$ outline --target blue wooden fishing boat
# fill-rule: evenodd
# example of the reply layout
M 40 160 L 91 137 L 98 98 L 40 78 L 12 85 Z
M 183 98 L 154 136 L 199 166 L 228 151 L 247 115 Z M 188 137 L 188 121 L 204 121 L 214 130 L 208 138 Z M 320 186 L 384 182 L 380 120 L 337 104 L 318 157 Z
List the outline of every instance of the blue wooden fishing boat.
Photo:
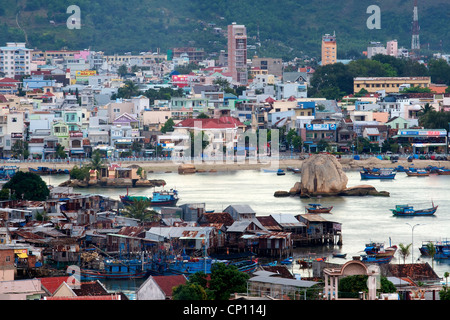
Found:
M 362 255 L 362 261 L 366 263 L 371 263 L 384 264 L 388 263 L 392 260 L 393 256 L 378 257 L 377 255 Z
M 285 173 L 283 169 L 278 169 L 277 174 L 277 175 L 281 176 L 279 175 L 285 175 Z
M 428 241 L 423 243 L 422 245 L 419 249 L 422 255 L 426 256 L 430 256 L 429 247 L 428 249 L 428 244 L 431 243 L 434 245 L 435 250 L 434 259 L 449 259 L 450 257 L 450 240 L 445 240 L 441 241 Z
M 247 273 L 251 273 L 255 271 L 256 271 L 258 264 L 258 260 L 256 259 L 247 259 L 249 260 L 244 260 L 232 262 L 227 265 L 232 265 L 237 267 L 239 271 Z
M 143 196 L 132 196 L 128 195 L 128 191 L 126 196 L 120 196 L 121 202 L 125 205 L 131 205 L 133 202 L 141 200 L 149 201 L 151 206 L 175 206 L 179 199 L 177 190 L 171 189 L 172 190 L 154 191 L 151 198 Z
M 390 209 L 396 217 L 397 216 L 403 216 L 401 217 L 409 216 L 429 216 L 434 215 L 438 208 L 438 206 L 434 206 L 433 202 L 431 208 L 416 210 L 415 210 L 413 206 L 409 205 L 396 205 L 395 209 Z
M 17 166 L 0 166 L 0 180 L 8 180 L 14 176 L 19 170 L 20 168 Z
M 187 260 L 180 260 L 172 262 L 168 264 L 168 269 L 169 273 L 190 275 L 198 272 L 203 272 L 206 274 L 211 274 L 211 267 L 215 260 L 209 257 L 200 257 L 198 258 L 190 258 Z
M 430 172 L 424 169 L 420 169 L 412 168 L 410 167 L 409 169 L 405 171 L 408 177 L 409 176 L 429 176 L 430 174 Z
M 440 168 L 436 170 L 437 174 L 440 175 L 450 175 L 450 169 L 442 169 Z
M 82 268 L 80 269 L 81 277 L 81 281 L 104 280 L 114 280 L 135 279 L 144 278 L 148 274 L 148 270 L 146 268 L 145 262 L 139 259 L 108 259 L 104 261 L 104 268 L 100 269 L 86 269 Z
M 363 169 L 363 171 L 360 171 L 361 179 L 394 179 L 396 175 L 396 172 L 392 169 L 376 169 L 378 170 L 371 169 L 373 170 L 367 169 Z

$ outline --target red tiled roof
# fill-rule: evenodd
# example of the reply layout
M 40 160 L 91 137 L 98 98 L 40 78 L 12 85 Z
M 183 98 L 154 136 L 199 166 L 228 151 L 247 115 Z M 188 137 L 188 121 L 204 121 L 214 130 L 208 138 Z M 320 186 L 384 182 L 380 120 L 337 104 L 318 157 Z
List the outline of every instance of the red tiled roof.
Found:
M 16 83 L 20 82 L 16 80 L 11 78 L 2 78 L 4 79 L 0 79 L 0 82 L 11 83 Z
M 58 289 L 63 282 L 67 282 L 69 276 L 63 276 L 61 277 L 50 277 L 38 278 L 41 282 L 42 287 L 44 287 L 52 294 Z
M 167 297 L 171 297 L 172 295 L 172 289 L 175 287 L 186 283 L 187 279 L 184 275 L 173 275 L 169 276 L 153 276 L 153 279 L 161 289 Z

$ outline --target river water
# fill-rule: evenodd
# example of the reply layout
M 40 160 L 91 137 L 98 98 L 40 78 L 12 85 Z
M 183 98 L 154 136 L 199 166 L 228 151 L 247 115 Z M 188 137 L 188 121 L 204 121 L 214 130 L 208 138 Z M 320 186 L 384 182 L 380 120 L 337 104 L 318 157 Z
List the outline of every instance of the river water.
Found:
M 206 209 L 218 212 L 233 204 L 249 204 L 257 215 L 286 214 L 296 215 L 305 213 L 305 207 L 308 203 L 320 201 L 321 205 L 334 207 L 331 214 L 321 215 L 327 220 L 342 223 L 343 242 L 341 246 L 331 245 L 297 248 L 294 253 L 294 258 L 308 255 L 327 256 L 328 261 L 343 264 L 347 260 L 331 257 L 332 252 L 347 253 L 347 259 L 361 255 L 366 243 L 370 241 L 385 242 L 386 246 L 413 243 L 412 253 L 407 259 L 407 263 L 419 260 L 433 265 L 430 258 L 422 257 L 419 251 L 422 241 L 433 240 L 442 240 L 450 238 L 450 176 L 409 177 L 404 173 L 398 172 L 394 180 L 361 180 L 358 170 L 346 172 L 348 179 L 348 187 L 364 184 L 372 185 L 379 191 L 388 191 L 391 197 L 324 197 L 320 199 L 301 199 L 297 197 L 277 198 L 273 196 L 275 191 L 288 191 L 300 179 L 300 175 L 288 172 L 283 176 L 278 176 L 273 172 L 265 172 L 258 170 L 242 170 L 238 171 L 198 173 L 190 175 L 180 175 L 176 173 L 150 173 L 148 179 L 165 179 L 167 188 L 177 188 L 180 198 L 178 205 L 189 203 L 205 203 Z M 440 206 L 433 217 L 394 217 L 390 210 L 398 204 L 411 204 L 417 209 L 431 207 L 431 201 Z M 103 194 L 115 199 L 126 193 L 126 189 L 108 188 L 95 188 L 83 189 L 74 189 L 74 192 L 81 193 Z M 450 263 L 446 261 L 434 261 L 435 272 L 441 277 L 450 270 Z M 129 194 L 150 196 L 153 188 L 131 188 Z M 67 176 L 42 177 L 47 182 L 55 186 L 67 179 Z M 391 263 L 403 263 L 397 252 Z M 141 283 L 137 282 L 122 285 L 132 288 Z

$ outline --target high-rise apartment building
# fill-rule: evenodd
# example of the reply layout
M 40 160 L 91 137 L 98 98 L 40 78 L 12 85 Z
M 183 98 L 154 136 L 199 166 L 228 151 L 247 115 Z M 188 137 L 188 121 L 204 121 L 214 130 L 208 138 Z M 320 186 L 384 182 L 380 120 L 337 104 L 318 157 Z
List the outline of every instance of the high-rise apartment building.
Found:
M 234 23 L 228 26 L 228 69 L 232 77 L 233 81 L 237 82 L 238 84 L 247 85 L 248 81 L 247 58 L 247 40 L 246 27 L 243 25 L 238 25 Z
M 336 36 L 327 34 L 322 37 L 322 66 L 335 63 L 337 62 L 337 51 Z
M 0 72 L 4 73 L 6 77 L 14 78 L 14 76 L 19 75 L 29 75 L 31 72 L 31 53 L 32 49 L 25 48 L 25 43 L 8 42 L 5 47 L 0 47 Z

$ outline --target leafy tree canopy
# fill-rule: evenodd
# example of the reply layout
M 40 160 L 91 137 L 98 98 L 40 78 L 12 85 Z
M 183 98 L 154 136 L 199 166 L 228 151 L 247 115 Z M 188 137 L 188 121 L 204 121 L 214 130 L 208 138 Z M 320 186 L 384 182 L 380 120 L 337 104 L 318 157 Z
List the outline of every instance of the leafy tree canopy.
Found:
M 4 185 L 2 189 L 11 189 L 11 197 L 14 199 L 21 199 L 26 200 L 41 201 L 46 200 L 50 193 L 50 192 L 46 184 L 39 175 L 35 174 L 31 172 L 25 172 L 19 171 Z

